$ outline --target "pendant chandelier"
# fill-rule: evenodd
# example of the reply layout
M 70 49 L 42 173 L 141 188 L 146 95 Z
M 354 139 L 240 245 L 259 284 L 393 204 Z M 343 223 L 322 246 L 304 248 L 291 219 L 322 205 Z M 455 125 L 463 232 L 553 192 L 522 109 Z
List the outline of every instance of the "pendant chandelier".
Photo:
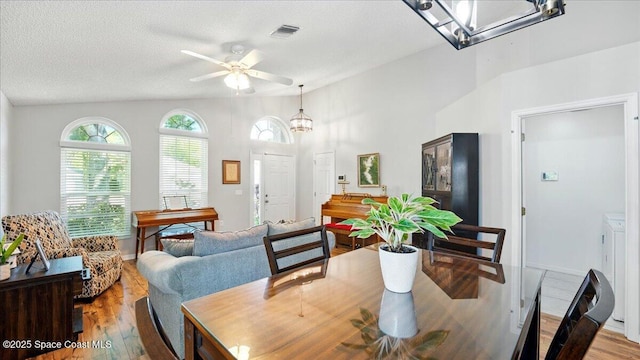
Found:
M 313 120 L 303 112 L 302 103 L 302 87 L 305 85 L 299 85 L 300 91 L 300 108 L 298 113 L 293 116 L 290 120 L 290 130 L 293 132 L 308 132 L 312 131 L 313 127 Z
M 513 31 L 551 19 L 565 13 L 565 7 L 564 0 L 528 0 L 506 1 L 454 0 L 402 0 L 452 45 L 459 50 Z M 509 14 L 505 16 L 500 14 Z

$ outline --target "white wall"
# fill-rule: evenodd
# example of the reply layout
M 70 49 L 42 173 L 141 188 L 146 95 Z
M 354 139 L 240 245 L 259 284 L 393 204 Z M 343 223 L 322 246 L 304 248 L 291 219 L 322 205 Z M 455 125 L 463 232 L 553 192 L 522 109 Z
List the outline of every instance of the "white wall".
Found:
M 250 184 L 249 156 L 252 143 L 249 139 L 250 128 L 256 120 L 266 115 L 288 119 L 298 108 L 296 97 L 235 97 L 223 99 L 207 99 L 176 101 L 153 101 L 77 104 L 13 107 L 12 134 L 19 134 L 14 137 L 11 167 L 12 194 L 11 213 L 22 213 L 47 209 L 60 210 L 59 176 L 60 156 L 59 139 L 64 127 L 73 120 L 88 116 L 100 116 L 108 118 L 123 126 L 130 136 L 132 144 L 132 210 L 157 209 L 159 200 L 158 168 L 159 164 L 158 154 L 159 144 L 158 129 L 162 118 L 167 112 L 179 108 L 189 109 L 196 113 L 205 121 L 209 131 L 209 205 L 214 206 L 225 226 L 218 226 L 215 230 L 234 230 L 249 227 Z M 241 185 L 222 185 L 222 159 L 241 161 Z M 135 238 L 132 230 L 132 237 L 120 240 L 120 246 L 124 254 L 134 254 Z M 236 195 L 236 190 L 242 190 L 242 195 Z M 148 240 L 149 248 L 153 247 Z
M 480 131 L 481 208 L 480 213 L 481 223 L 506 228 L 507 235 L 503 252 L 503 263 L 511 263 L 512 244 L 509 230 L 512 216 L 511 201 L 512 152 L 511 145 L 511 113 L 517 110 L 636 92 L 640 91 L 640 41 L 630 44 L 523 69 L 502 75 L 486 83 L 441 111 L 436 116 L 436 129 L 443 134 L 463 126 L 469 131 Z M 477 123 L 473 123 L 472 119 L 478 119 Z
M 13 116 L 13 107 L 4 94 L 5 93 L 0 92 L 0 217 L 8 214 L 10 200 L 9 162 L 11 157 L 9 139 L 9 125 Z M 2 229 L 0 229 L 0 233 L 2 233 Z
M 526 137 L 523 163 L 524 167 L 525 201 L 527 210 L 526 223 L 526 260 L 528 266 L 575 274 L 582 276 L 591 268 L 601 269 L 602 249 L 601 239 L 603 214 L 613 212 L 624 213 L 625 201 L 625 180 L 624 115 L 622 106 L 611 106 L 583 111 L 561 113 L 532 117 L 525 120 Z M 556 171 L 559 175 L 558 181 L 542 181 L 542 171 Z M 581 256 L 574 256 L 578 248 Z
M 456 53 L 453 48 L 440 46 L 434 49 L 414 55 L 309 93 L 305 100 L 305 112 L 314 119 L 313 136 L 302 137 L 298 168 L 299 182 L 313 184 L 313 153 L 336 150 L 336 174 L 345 174 L 350 184 L 346 186 L 346 192 L 364 192 L 376 195 L 381 193 L 381 188 L 357 188 L 357 154 L 380 153 L 380 173 L 381 183 L 387 185 L 389 195 L 398 195 L 405 192 L 420 195 L 421 163 L 421 144 L 437 137 L 434 127 L 436 112 L 475 88 L 474 51 Z M 298 211 L 301 218 L 313 216 L 313 189 L 298 192 Z

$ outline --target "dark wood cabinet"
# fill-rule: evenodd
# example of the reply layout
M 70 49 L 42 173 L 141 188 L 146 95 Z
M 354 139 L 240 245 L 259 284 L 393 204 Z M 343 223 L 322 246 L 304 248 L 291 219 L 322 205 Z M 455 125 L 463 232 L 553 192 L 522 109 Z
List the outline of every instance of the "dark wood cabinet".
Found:
M 422 196 L 432 197 L 439 202 L 438 207 L 452 211 L 462 218 L 464 224 L 478 225 L 479 197 L 479 146 L 477 133 L 452 133 L 429 142 L 422 144 Z M 415 234 L 413 241 L 415 245 L 426 248 L 427 236 L 420 234 Z M 460 234 L 466 237 L 469 236 L 475 238 L 474 234 Z
M 45 272 L 37 262 L 26 274 L 27 264 L 20 265 L 12 270 L 10 278 L 0 282 L 0 305 L 3 323 L 0 327 L 0 338 L 4 341 L 0 351 L 0 359 L 22 359 L 67 346 L 73 346 L 68 342 L 76 342 L 78 333 L 82 332 L 82 306 L 74 306 L 74 296 L 82 293 L 82 258 L 77 256 L 50 260 L 50 269 Z M 50 346 L 55 348 L 44 348 Z

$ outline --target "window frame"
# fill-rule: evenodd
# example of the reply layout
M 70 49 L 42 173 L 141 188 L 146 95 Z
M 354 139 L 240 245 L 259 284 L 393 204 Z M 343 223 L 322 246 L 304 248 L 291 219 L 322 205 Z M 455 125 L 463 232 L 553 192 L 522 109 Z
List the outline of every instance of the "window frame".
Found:
M 86 230 L 80 234 L 73 233 L 73 229 L 69 229 L 71 238 L 80 238 L 88 236 L 105 236 L 114 235 L 121 239 L 130 237 L 131 219 L 131 176 L 132 162 L 130 137 L 123 127 L 114 121 L 107 118 L 95 116 L 81 118 L 73 121 L 66 125 L 62 132 L 59 144 L 60 148 L 60 210 L 61 216 L 66 223 L 68 223 L 69 210 L 68 198 L 73 197 L 73 193 L 69 193 L 64 190 L 69 180 L 66 176 L 63 180 L 63 175 L 66 175 L 62 168 L 68 158 L 63 155 L 69 151 L 82 152 L 101 152 L 117 154 L 126 154 L 126 159 L 128 164 L 127 175 L 128 184 L 126 184 L 127 191 L 123 192 L 118 190 L 117 195 L 123 197 L 124 201 L 124 224 L 123 228 L 110 231 L 104 233 L 94 234 Z M 70 136 L 75 129 L 90 124 L 102 124 L 110 127 L 117 131 L 123 140 L 124 144 L 102 143 L 87 141 L 69 140 Z M 63 209 L 65 203 L 67 207 Z
M 249 132 L 249 136 L 250 140 L 262 143 L 268 143 L 288 145 L 294 144 L 294 138 L 291 132 L 289 127 L 285 124 L 283 120 L 275 116 L 263 116 L 257 120 L 253 123 Z M 287 141 L 285 142 L 262 140 L 259 139 L 259 133 L 257 138 L 254 139 L 251 135 L 253 131 L 253 129 L 257 127 L 257 124 L 262 121 L 267 121 L 277 124 Z
M 188 109 L 180 108 L 167 113 L 162 117 L 159 126 L 158 150 L 159 148 L 158 187 L 159 205 L 163 208 L 164 200 L 164 196 L 177 195 L 164 193 L 162 188 L 163 176 L 162 156 L 163 152 L 162 146 L 163 142 L 162 137 L 169 137 L 193 139 L 202 141 L 204 146 L 204 153 L 202 178 L 207 184 L 198 192 L 205 195 L 201 200 L 203 206 L 208 206 L 209 188 L 208 174 L 209 168 L 208 164 L 209 158 L 209 147 L 208 140 L 209 136 L 206 124 L 198 114 Z M 174 115 L 185 115 L 193 119 L 198 123 L 200 130 L 187 130 L 168 128 L 164 127 L 165 123 Z M 193 206 L 189 201 L 188 206 Z M 190 200 L 189 196 L 186 197 Z

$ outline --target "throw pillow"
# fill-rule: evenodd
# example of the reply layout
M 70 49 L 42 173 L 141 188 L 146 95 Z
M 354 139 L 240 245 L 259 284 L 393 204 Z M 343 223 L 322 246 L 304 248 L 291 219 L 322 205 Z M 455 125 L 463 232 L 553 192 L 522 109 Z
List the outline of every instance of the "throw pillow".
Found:
M 161 242 L 163 247 L 163 251 L 168 253 L 176 257 L 189 256 L 193 255 L 194 243 L 194 239 L 178 239 L 166 238 L 161 240 Z
M 268 234 L 269 236 L 277 234 L 305 229 L 310 228 L 315 226 L 315 220 L 312 216 L 310 218 L 295 222 L 291 223 L 284 223 L 280 224 L 268 223 Z
M 221 253 L 244 248 L 251 247 L 263 244 L 263 237 L 267 235 L 268 225 L 258 225 L 246 230 L 230 232 L 199 231 L 195 232 L 193 255 L 198 256 L 203 256 Z

